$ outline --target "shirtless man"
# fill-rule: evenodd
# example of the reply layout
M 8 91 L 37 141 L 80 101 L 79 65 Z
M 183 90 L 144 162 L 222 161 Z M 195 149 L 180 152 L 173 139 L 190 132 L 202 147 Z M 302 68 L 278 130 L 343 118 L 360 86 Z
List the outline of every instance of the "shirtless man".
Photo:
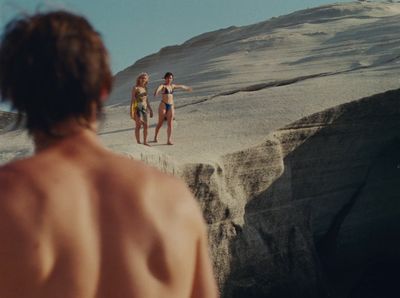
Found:
M 26 126 L 35 144 L 35 153 L 33 157 L 11 163 L 0 168 L 0 297 L 36 297 L 97 298 L 205 297 L 209 298 L 218 296 L 207 250 L 206 230 L 201 213 L 193 197 L 183 183 L 143 164 L 112 153 L 101 145 L 96 135 L 96 117 L 111 89 L 111 78 L 106 51 L 99 36 L 84 18 L 66 12 L 58 11 L 19 18 L 8 25 L 0 42 L 0 86 L 1 96 L 10 100 L 16 109 L 26 117 Z

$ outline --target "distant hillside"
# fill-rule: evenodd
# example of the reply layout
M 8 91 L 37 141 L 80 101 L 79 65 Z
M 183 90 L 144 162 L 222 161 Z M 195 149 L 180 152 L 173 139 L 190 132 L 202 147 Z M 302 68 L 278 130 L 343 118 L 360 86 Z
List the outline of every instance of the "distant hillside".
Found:
M 332 75 L 341 72 L 355 71 L 361 68 L 376 68 L 391 63 L 400 56 L 399 43 L 400 3 L 382 3 L 354 2 L 328 5 L 299 11 L 255 24 L 241 27 L 231 27 L 199 35 L 190 39 L 182 44 L 164 47 L 157 53 L 144 57 L 115 76 L 114 90 L 108 104 L 128 104 L 131 88 L 138 73 L 145 71 L 150 74 L 150 90 L 162 81 L 162 76 L 167 71 L 172 71 L 175 75 L 176 80 L 194 87 L 194 93 L 184 95 L 182 99 L 187 103 L 201 99 L 208 99 L 220 94 L 233 92 L 253 86 L 260 88 L 265 84 L 307 76 Z

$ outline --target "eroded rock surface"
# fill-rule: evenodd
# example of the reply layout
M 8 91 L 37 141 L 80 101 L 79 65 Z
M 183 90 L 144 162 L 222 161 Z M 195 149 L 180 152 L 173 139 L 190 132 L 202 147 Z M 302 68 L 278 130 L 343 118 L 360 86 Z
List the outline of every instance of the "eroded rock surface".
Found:
M 306 117 L 273 133 L 266 142 L 253 148 L 224 156 L 219 164 L 199 164 L 186 166 L 182 174 L 203 207 L 210 230 L 210 239 L 217 276 L 225 297 L 324 297 L 330 295 L 338 297 L 352 291 L 371 263 L 379 262 L 380 257 L 390 255 L 395 259 L 400 257 L 400 129 L 400 90 L 388 92 L 343 105 Z

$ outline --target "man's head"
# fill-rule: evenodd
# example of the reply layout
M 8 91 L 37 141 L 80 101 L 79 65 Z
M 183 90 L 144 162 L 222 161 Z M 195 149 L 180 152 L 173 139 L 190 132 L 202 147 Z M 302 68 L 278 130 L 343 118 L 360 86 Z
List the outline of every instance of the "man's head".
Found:
M 108 55 L 99 35 L 92 27 L 85 18 L 63 11 L 40 13 L 34 15 L 13 20 L 6 27 L 0 42 L 0 93 L 3 98 L 10 101 L 20 114 L 26 114 L 26 125 L 29 132 L 39 131 L 51 134 L 51 128 L 66 119 L 75 118 L 80 121 L 89 122 L 93 114 L 93 107 L 101 110 L 103 98 L 110 92 L 112 78 L 108 63 Z

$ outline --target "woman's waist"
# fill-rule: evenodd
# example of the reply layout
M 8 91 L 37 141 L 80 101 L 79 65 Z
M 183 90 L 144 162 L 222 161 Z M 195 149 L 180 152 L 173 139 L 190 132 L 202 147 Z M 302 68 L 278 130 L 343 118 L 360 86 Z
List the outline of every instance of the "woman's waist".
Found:
M 162 99 L 161 102 L 165 104 L 172 105 L 174 104 L 174 101 L 172 100 L 168 100 Z
M 147 107 L 147 103 L 144 101 L 137 101 L 136 103 L 138 108 L 146 108 Z
M 138 97 L 134 99 L 136 100 L 135 101 L 138 103 L 145 103 L 147 101 L 147 97 Z
M 171 94 L 163 94 L 162 97 L 162 102 L 170 104 L 173 104 L 173 95 Z

